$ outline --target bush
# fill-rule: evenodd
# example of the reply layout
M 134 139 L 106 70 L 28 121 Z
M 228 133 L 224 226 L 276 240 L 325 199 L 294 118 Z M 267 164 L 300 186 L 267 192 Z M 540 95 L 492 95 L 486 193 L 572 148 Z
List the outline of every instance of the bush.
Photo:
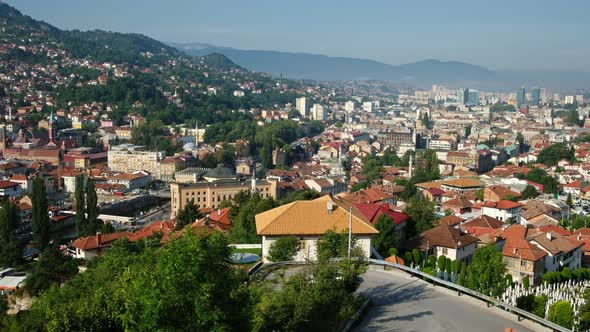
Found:
M 417 249 L 413 249 L 412 254 L 415 265 L 420 265 L 422 262 L 422 256 L 421 252 Z
M 457 260 L 453 260 L 451 263 L 451 271 L 456 274 L 458 271 L 458 262 Z
M 545 310 L 546 304 L 548 299 L 546 295 L 535 296 L 535 301 L 533 309 L 531 312 L 536 315 L 542 318 L 545 318 Z
M 563 300 L 555 303 L 549 308 L 548 316 L 548 320 L 566 328 L 571 329 L 573 324 L 573 309 L 568 301 Z
M 406 252 L 404 255 L 404 262 L 406 266 L 411 266 L 411 265 L 413 261 L 413 257 L 411 252 Z
M 446 257 L 443 255 L 442 255 L 438 257 L 437 266 L 440 271 L 444 271 L 446 266 Z
M 445 265 L 445 269 L 448 274 L 450 274 L 452 270 L 452 261 L 449 257 L 448 259 L 447 257 Z
M 389 251 L 389 255 L 392 256 L 397 256 L 398 254 L 398 250 L 395 248 L 390 248 Z
M 436 257 L 432 255 L 433 256 L 429 256 L 428 261 L 428 265 L 433 269 L 437 268 L 436 267 Z
M 531 313 L 535 306 L 535 296 L 534 294 L 530 294 L 525 296 L 521 296 L 516 299 L 516 307 L 527 311 Z
M 523 282 L 523 286 L 525 289 L 529 289 L 530 287 L 530 280 L 528 276 L 526 277 L 524 277 Z
M 549 284 L 564 282 L 571 280 L 590 280 L 590 268 L 581 268 L 573 270 L 573 271 L 568 268 L 564 268 L 561 272 L 548 272 L 542 275 L 542 282 Z
M 294 236 L 288 236 L 280 238 L 270 245 L 268 259 L 273 262 L 291 261 L 299 249 L 299 240 Z

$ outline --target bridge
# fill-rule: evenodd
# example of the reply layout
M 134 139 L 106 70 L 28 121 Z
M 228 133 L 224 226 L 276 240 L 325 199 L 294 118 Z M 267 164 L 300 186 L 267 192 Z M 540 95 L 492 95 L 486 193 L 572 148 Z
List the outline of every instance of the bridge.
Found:
M 370 267 L 362 277 L 363 281 L 358 291 L 371 300 L 371 304 L 352 329 L 357 331 L 504 331 L 507 327 L 519 332 L 538 331 L 556 331 L 565 332 L 569 330 L 525 311 L 511 306 L 496 299 L 455 284 L 437 278 L 405 266 L 374 259 L 370 259 Z M 250 272 L 251 276 L 257 274 L 268 266 L 285 265 L 302 265 L 302 262 L 280 262 L 254 266 Z

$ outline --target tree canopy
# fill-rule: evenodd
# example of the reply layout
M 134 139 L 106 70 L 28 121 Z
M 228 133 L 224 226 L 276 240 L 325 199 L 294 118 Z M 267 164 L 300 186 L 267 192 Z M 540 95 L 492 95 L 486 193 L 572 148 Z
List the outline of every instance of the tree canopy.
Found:
M 505 278 L 506 270 L 506 265 L 503 259 L 502 254 L 494 244 L 492 244 L 485 247 L 477 248 L 474 253 L 472 262 L 468 266 L 467 283 L 468 287 L 484 294 L 496 297 L 502 294 L 508 286 Z

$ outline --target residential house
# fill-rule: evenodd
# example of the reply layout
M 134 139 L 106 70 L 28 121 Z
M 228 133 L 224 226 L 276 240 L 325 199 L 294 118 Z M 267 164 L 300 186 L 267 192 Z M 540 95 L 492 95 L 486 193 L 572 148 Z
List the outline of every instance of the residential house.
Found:
M 479 181 L 468 178 L 460 178 L 456 179 L 446 180 L 441 182 L 440 189 L 445 191 L 449 191 L 461 194 L 464 194 L 470 192 L 474 192 L 484 188 L 486 186 Z
M 495 202 L 502 200 L 510 200 L 516 198 L 520 198 L 521 194 L 518 192 L 512 191 L 509 187 L 505 186 L 495 185 L 493 186 L 489 186 L 484 189 L 484 193 L 483 197 L 484 201 L 488 201 Z
M 449 210 L 454 214 L 458 214 L 458 215 L 466 213 L 471 212 L 473 205 L 464 195 L 459 195 L 454 198 L 450 200 L 444 202 L 441 206 L 443 211 Z
M 356 239 L 357 245 L 365 256 L 370 258 L 371 250 L 371 237 L 379 233 L 365 216 L 353 207 L 352 217 L 349 213 L 349 204 L 341 200 L 332 199 L 328 194 L 314 200 L 308 201 L 296 201 L 256 215 L 256 229 L 257 235 L 262 237 L 262 247 L 263 261 L 268 262 L 269 249 L 279 238 L 287 236 L 296 236 L 299 240 L 299 248 L 293 259 L 295 261 L 317 260 L 317 245 L 319 238 L 329 230 L 341 232 L 349 228 L 349 222 L 352 223 L 351 232 Z
M 94 235 L 80 238 L 71 243 L 75 250 L 74 257 L 88 260 L 94 257 L 101 256 L 106 248 L 109 248 L 113 242 L 119 239 L 128 237 L 130 233 L 126 232 L 119 232 L 106 234 L 102 234 L 99 232 Z
M 0 183 L 0 197 L 5 198 L 16 198 L 21 196 L 22 195 L 22 191 L 20 183 L 16 182 L 9 181 L 5 181 L 1 180 Z
M 519 216 L 523 206 L 523 204 L 506 200 L 501 200 L 496 202 L 483 202 L 481 206 L 482 208 L 482 214 L 487 215 L 504 222 L 517 221 L 519 220 Z
M 441 224 L 416 236 L 408 241 L 407 248 L 416 248 L 427 253 L 427 255 L 434 255 L 437 257 L 444 256 L 452 260 L 456 260 L 464 262 L 470 262 L 473 254 L 476 248 L 478 239 L 471 235 L 464 233 L 459 229 L 449 225 L 443 225 Z
M 390 218 L 395 227 L 398 239 L 403 242 L 406 238 L 406 229 L 407 223 L 409 219 L 409 215 L 405 213 L 393 210 L 390 204 L 384 203 L 378 203 L 376 204 L 355 204 L 355 207 L 369 220 L 371 224 L 375 225 L 381 216 L 385 215 Z
M 580 268 L 581 265 L 583 241 L 578 241 L 577 239 L 568 237 L 553 231 L 548 231 L 548 232 L 540 234 L 532 238 L 531 243 L 536 245 L 548 254 L 545 259 L 545 271 L 559 271 L 565 267 L 572 269 Z

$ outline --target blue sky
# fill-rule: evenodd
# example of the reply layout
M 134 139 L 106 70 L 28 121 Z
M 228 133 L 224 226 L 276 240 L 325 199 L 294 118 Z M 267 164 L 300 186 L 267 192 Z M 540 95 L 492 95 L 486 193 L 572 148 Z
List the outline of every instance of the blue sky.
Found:
M 486 0 L 378 1 L 318 0 L 278 1 L 256 0 L 252 1 L 138 0 L 3 0 L 29 15 L 65 29 L 100 29 L 123 32 L 138 32 L 163 41 L 184 42 L 202 42 L 238 48 L 289 51 L 372 59 L 394 64 L 406 63 L 424 59 L 458 60 L 497 69 L 562 69 L 590 71 L 590 44 L 587 36 L 590 32 L 590 19 L 586 16 L 590 9 L 590 0 L 551 1 L 537 0 Z

